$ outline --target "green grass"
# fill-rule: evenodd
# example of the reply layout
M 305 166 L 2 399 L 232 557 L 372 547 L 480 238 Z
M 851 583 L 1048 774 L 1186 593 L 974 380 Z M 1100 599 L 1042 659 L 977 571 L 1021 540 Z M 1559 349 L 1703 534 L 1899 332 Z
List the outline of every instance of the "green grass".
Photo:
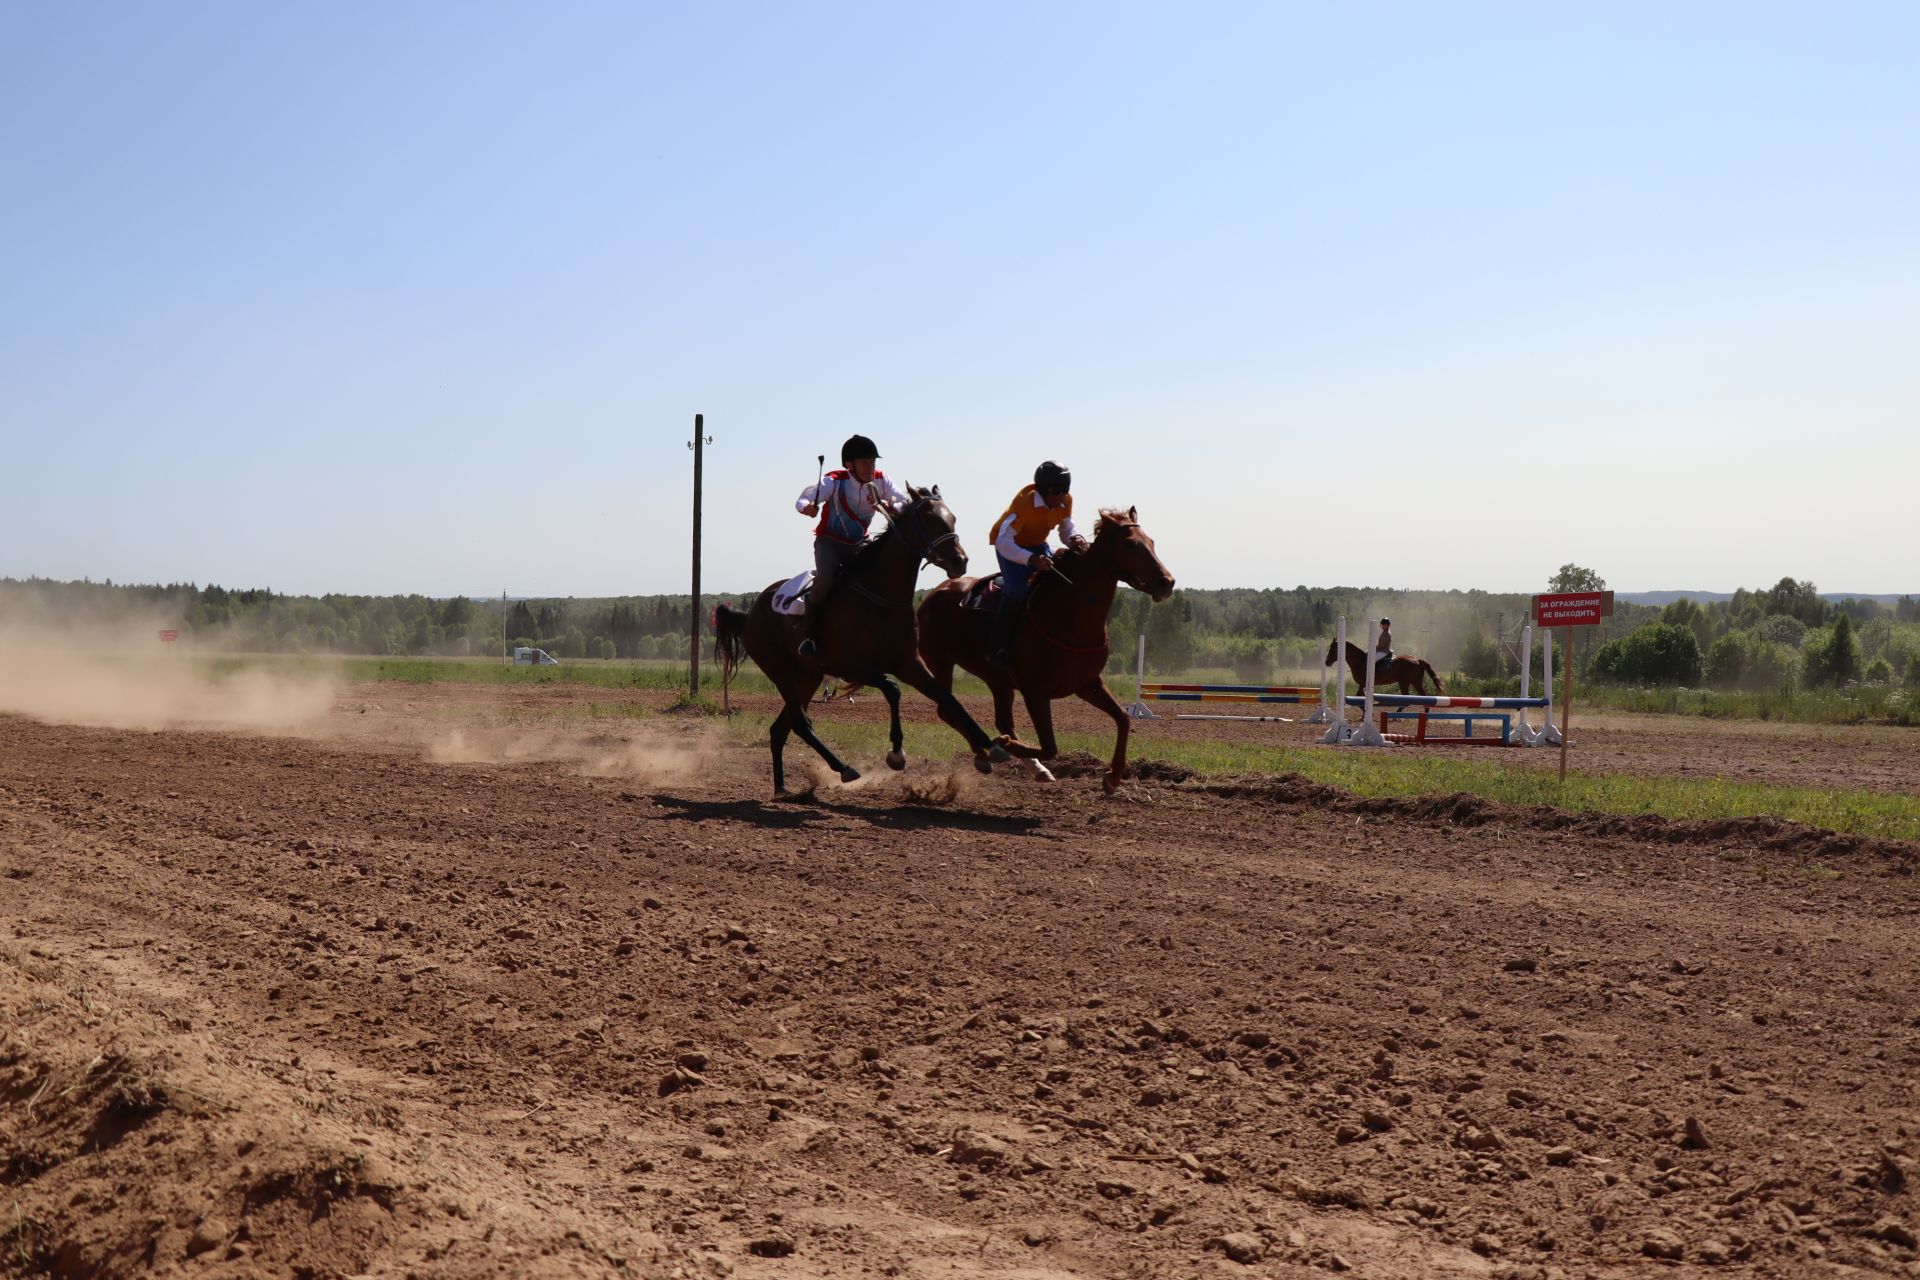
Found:
M 1204 774 L 1295 774 L 1363 796 L 1416 796 L 1465 792 L 1510 805 L 1550 805 L 1578 811 L 1705 820 L 1769 815 L 1840 833 L 1920 841 L 1920 798 L 1859 790 L 1779 787 L 1751 783 L 1572 772 L 1563 784 L 1554 771 L 1487 760 L 1470 760 L 1428 751 L 1361 751 L 1153 738 L 1150 731 L 1131 740 L 1130 757 L 1170 761 Z M 849 756 L 872 760 L 887 749 L 885 725 L 816 722 L 825 740 Z M 947 727 L 916 722 L 904 725 L 907 750 L 919 756 L 947 758 L 965 746 Z M 1110 734 L 1060 734 L 1062 751 L 1084 750 L 1105 760 L 1113 747 Z M 763 740 L 767 720 L 745 716 L 734 721 L 730 731 L 744 740 Z M 789 747 L 789 761 L 794 750 L 810 755 L 796 739 Z

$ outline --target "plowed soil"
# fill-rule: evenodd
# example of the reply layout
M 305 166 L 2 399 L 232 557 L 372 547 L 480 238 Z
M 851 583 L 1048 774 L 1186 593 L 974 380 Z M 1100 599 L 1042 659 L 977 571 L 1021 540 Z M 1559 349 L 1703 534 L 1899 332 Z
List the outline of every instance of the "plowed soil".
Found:
M 593 731 L 563 713 L 599 691 L 379 688 L 350 690 L 327 721 L 295 736 L 66 726 L 0 716 L 0 1275 L 243 1276 L 1519 1276 L 1920 1274 L 1920 1013 L 1914 849 L 1741 824 L 1673 828 L 1447 800 L 1369 803 L 1281 779 L 1190 777 L 1159 767 L 1108 797 L 1085 759 L 1051 785 L 943 759 L 773 802 L 760 745 L 660 714 Z M 1638 755 L 1624 720 L 1594 723 L 1585 765 L 1906 789 L 1920 773 L 1890 738 L 1656 722 Z M 821 718 L 879 713 L 877 697 Z M 1204 731 L 1170 721 L 1142 734 Z

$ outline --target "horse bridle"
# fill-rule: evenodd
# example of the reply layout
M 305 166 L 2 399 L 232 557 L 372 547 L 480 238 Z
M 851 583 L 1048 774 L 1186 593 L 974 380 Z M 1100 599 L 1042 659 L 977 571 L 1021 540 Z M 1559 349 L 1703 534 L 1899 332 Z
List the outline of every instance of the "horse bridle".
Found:
M 920 566 L 931 563 L 936 552 L 947 543 L 959 541 L 957 530 L 952 530 L 921 544 L 903 521 L 904 516 L 931 500 L 925 496 L 915 499 L 901 514 L 901 519 L 887 512 L 883 505 L 879 509 L 885 514 L 890 526 L 900 533 L 911 549 L 918 550 Z

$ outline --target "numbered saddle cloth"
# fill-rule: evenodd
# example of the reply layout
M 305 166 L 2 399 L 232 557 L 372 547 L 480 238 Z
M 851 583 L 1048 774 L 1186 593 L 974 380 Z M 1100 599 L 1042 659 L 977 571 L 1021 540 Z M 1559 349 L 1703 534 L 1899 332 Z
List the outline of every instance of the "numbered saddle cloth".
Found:
M 789 616 L 802 616 L 805 612 L 807 595 L 815 576 L 814 569 L 808 569 L 790 579 L 775 590 L 772 601 L 772 606 L 776 613 Z
M 996 573 L 977 580 L 962 596 L 961 609 L 973 611 L 994 611 L 998 609 L 1002 591 L 1002 577 Z

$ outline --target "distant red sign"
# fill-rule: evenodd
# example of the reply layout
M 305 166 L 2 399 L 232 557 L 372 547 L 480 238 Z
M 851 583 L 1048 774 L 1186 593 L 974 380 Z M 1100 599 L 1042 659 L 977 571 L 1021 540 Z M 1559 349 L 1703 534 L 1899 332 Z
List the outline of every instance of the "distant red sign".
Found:
M 178 637 L 178 633 L 177 629 L 161 629 L 158 633 L 160 640 L 164 643 L 170 644 L 176 641 Z
M 1614 592 L 1607 591 L 1539 594 L 1533 597 L 1533 620 L 1538 626 L 1561 627 L 1584 625 L 1596 625 L 1614 613 Z

